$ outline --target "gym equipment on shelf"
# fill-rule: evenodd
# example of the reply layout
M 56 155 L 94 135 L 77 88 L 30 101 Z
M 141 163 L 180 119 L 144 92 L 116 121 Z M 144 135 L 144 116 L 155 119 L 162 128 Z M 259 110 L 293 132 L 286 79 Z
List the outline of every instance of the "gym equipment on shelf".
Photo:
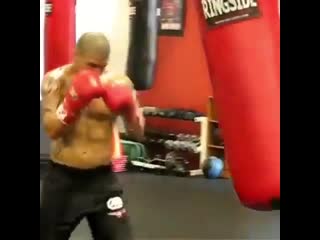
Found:
M 140 143 L 132 141 L 125 140 L 121 140 L 121 142 L 123 146 L 125 155 L 127 155 L 127 157 L 129 161 L 144 158 L 148 157 L 147 156 L 146 150 L 144 145 Z
M 224 141 L 222 136 L 222 132 L 221 128 L 214 128 L 213 131 L 212 135 L 213 139 L 213 143 L 218 146 L 224 146 Z

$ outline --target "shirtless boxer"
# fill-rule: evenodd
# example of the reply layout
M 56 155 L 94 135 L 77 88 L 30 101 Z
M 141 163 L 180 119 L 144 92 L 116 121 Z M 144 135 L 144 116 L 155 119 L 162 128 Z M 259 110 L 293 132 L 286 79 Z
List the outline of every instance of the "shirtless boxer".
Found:
M 127 240 L 132 239 L 127 215 L 122 198 L 122 190 L 110 167 L 113 147 L 113 128 L 116 116 L 122 115 L 126 121 L 129 130 L 135 133 L 137 137 L 143 136 L 144 120 L 138 105 L 132 83 L 128 77 L 111 73 L 106 70 L 110 51 L 109 42 L 102 33 L 86 33 L 78 40 L 73 63 L 48 72 L 44 78 L 42 88 L 43 125 L 47 133 L 52 140 L 51 159 L 48 173 L 43 182 L 40 217 L 40 240 L 67 240 L 75 228 L 85 216 L 88 221 L 94 240 Z

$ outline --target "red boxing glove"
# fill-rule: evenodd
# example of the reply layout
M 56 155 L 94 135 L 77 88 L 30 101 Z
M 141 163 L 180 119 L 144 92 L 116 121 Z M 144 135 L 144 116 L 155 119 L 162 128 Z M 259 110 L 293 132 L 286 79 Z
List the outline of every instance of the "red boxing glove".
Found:
M 133 109 L 136 103 L 134 95 L 134 91 L 129 87 L 125 85 L 121 84 L 108 84 L 107 86 L 103 86 L 105 90 L 104 101 L 109 108 L 112 112 L 125 112 L 129 110 Z
M 138 114 L 139 110 L 139 106 L 136 100 L 134 90 L 128 86 L 123 84 L 108 84 L 108 85 L 104 87 L 106 92 L 105 93 L 104 101 L 111 111 L 114 112 L 123 114 L 126 119 L 130 122 L 135 121 L 139 118 Z
M 59 120 L 65 124 L 70 124 L 75 120 L 77 115 L 92 99 L 97 98 L 104 96 L 105 91 L 101 84 L 100 79 L 100 73 L 92 70 L 84 70 L 73 76 L 72 83 L 62 103 L 58 108 L 56 112 Z
M 136 99 L 135 92 L 132 88 L 124 84 L 109 84 L 103 88 L 105 88 L 105 92 L 104 101 L 111 111 L 122 114 L 127 121 L 134 132 L 138 133 L 143 135 L 145 123 L 145 120 L 142 112 L 139 107 L 139 105 Z

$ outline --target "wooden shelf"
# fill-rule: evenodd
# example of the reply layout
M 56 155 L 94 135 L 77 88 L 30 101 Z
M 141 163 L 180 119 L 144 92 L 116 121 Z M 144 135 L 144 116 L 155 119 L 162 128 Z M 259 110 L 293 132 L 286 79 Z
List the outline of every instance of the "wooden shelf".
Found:
M 209 144 L 208 147 L 209 148 L 217 149 L 224 150 L 224 146 L 221 146 Z
M 218 124 L 219 122 L 217 120 L 209 119 L 208 118 L 208 122 Z
M 222 178 L 229 179 L 231 178 L 231 174 L 229 170 L 227 169 L 225 169 L 222 174 Z
M 213 97 L 209 97 L 208 101 L 207 112 L 208 125 L 207 128 L 207 147 L 206 151 L 207 155 L 207 159 L 210 156 L 216 156 L 220 158 L 223 158 L 225 162 L 224 165 L 224 170 L 222 176 L 222 178 L 226 178 L 227 179 L 231 178 L 231 173 L 230 175 L 229 167 L 227 161 L 225 157 L 224 148 L 224 146 L 220 146 L 215 144 L 214 143 L 213 131 L 217 128 L 218 128 L 219 123 L 214 103 Z

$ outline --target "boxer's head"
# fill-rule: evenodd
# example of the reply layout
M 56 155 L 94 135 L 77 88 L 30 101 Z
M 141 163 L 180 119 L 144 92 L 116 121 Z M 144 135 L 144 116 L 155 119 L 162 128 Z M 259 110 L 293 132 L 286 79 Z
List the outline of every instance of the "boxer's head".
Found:
M 76 47 L 75 55 L 73 64 L 76 70 L 80 70 L 86 68 L 93 68 L 102 72 L 106 66 L 108 62 L 110 53 L 110 45 L 108 40 L 104 34 L 95 32 L 90 32 L 82 35 L 78 41 Z

